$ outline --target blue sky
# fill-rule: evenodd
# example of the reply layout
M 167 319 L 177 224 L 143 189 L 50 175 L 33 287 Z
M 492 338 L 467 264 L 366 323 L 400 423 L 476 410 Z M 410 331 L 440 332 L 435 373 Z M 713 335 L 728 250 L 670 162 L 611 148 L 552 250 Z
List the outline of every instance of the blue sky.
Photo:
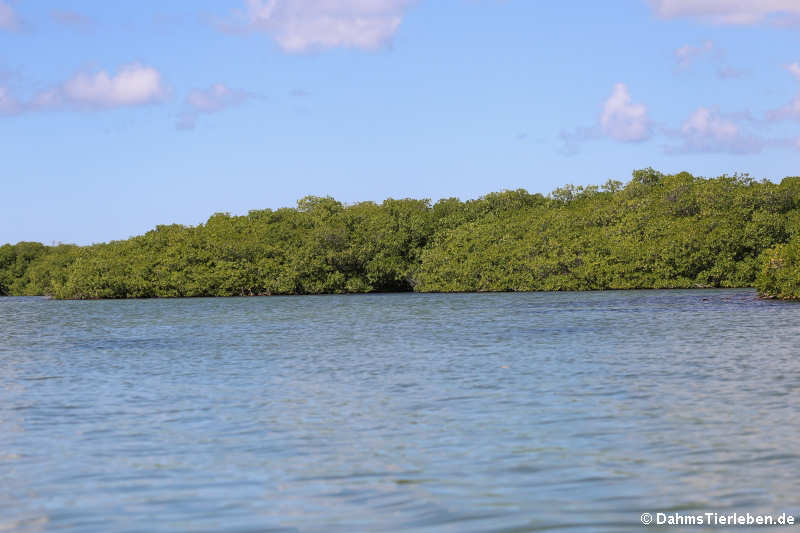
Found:
M 304 195 L 331 195 L 346 203 L 397 197 L 470 199 L 492 191 L 519 188 L 545 193 L 566 183 L 589 184 L 628 179 L 633 169 L 649 166 L 668 172 L 687 170 L 703 177 L 738 172 L 775 180 L 800 173 L 800 3 L 796 0 L 620 0 L 614 2 L 499 0 L 258 0 L 141 2 L 0 0 L 0 243 L 24 240 L 88 243 L 127 238 L 163 223 L 199 224 L 219 210 L 243 215 L 247 210 L 291 206 Z

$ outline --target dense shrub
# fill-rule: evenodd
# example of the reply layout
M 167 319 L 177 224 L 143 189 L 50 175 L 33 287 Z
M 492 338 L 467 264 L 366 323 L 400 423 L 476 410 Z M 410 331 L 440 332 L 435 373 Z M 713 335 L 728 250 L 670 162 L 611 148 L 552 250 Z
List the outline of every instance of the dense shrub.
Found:
M 164 225 L 131 239 L 83 247 L 64 245 L 50 247 L 26 242 L 0 247 L 0 294 L 48 294 L 60 298 L 108 298 L 340 293 L 383 291 L 506 291 L 694 287 L 739 287 L 756 285 L 767 296 L 800 297 L 797 253 L 800 241 L 800 178 L 786 178 L 779 184 L 738 175 L 704 179 L 685 173 L 666 175 L 651 169 L 636 170 L 628 184 L 610 180 L 602 186 L 563 186 L 547 197 L 520 190 L 492 193 L 475 200 L 444 199 L 432 205 L 428 200 L 403 199 L 345 205 L 331 198 L 305 197 L 293 208 L 257 210 L 240 217 L 218 212 L 200 226 Z
M 764 253 L 761 262 L 761 268 L 756 281 L 756 286 L 761 294 L 766 297 L 786 299 L 800 299 L 800 237 L 796 237 L 786 244 L 779 244 Z

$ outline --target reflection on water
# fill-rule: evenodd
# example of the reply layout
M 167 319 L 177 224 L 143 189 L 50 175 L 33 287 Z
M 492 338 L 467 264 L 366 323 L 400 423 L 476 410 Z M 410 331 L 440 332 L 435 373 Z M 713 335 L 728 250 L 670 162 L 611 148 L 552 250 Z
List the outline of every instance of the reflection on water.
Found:
M 34 298 L 0 298 L 0 531 L 313 531 L 639 531 L 639 515 L 644 511 L 798 512 L 800 437 L 793 417 L 800 398 L 799 305 L 758 300 L 750 290 L 434 295 L 419 294 L 129 301 L 60 302 Z

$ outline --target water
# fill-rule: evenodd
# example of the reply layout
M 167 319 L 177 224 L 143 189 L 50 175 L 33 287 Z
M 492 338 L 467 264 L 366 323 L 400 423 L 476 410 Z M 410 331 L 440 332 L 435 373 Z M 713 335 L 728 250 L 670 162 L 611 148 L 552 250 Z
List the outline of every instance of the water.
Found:
M 419 294 L 66 302 L 32 298 L 0 298 L 0 531 L 132 532 L 247 531 L 355 532 L 360 531 L 638 531 L 641 512 L 742 512 L 798 515 L 800 455 L 796 408 L 800 403 L 800 304 L 759 300 L 748 290 L 432 295 Z

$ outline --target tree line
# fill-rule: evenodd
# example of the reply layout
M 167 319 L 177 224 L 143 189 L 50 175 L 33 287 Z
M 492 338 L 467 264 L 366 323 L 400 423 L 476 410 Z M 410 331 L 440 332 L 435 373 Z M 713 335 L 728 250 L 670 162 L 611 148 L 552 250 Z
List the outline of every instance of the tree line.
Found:
M 329 197 L 305 197 L 293 208 L 254 210 L 240 217 L 218 212 L 198 226 L 160 225 L 145 234 L 124 240 L 85 246 L 66 245 L 48 246 L 28 241 L 0 246 L 0 295 L 43 295 L 72 299 L 266 295 L 411 291 L 425 292 L 579 290 L 651 288 L 756 287 L 764 297 L 800 298 L 800 177 L 790 177 L 776 183 L 740 175 L 700 178 L 685 172 L 667 175 L 649 168 L 635 171 L 628 184 L 610 180 L 601 186 L 564 186 L 546 196 L 521 190 L 502 191 L 464 202 L 453 198 L 438 200 L 394 199 L 345 205 Z

